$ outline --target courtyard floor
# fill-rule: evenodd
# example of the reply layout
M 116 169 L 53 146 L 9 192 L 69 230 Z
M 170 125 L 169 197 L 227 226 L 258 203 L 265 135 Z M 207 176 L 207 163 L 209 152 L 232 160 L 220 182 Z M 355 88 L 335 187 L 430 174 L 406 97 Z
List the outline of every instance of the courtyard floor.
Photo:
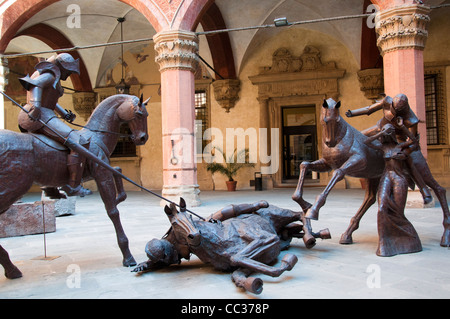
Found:
M 442 211 L 438 203 L 434 208 L 410 208 L 406 210 L 406 215 L 418 232 L 424 250 L 418 253 L 388 257 L 379 257 L 375 254 L 378 239 L 376 219 L 377 205 L 373 205 L 362 220 L 360 227 L 353 235 L 354 245 L 339 245 L 339 239 L 362 201 L 365 191 L 358 189 L 334 189 L 320 213 L 320 220 L 312 222 L 313 230 L 329 228 L 332 238 L 327 240 L 319 240 L 314 248 L 306 249 L 301 239 L 294 239 L 288 251 L 283 251 L 281 256 L 288 252 L 298 256 L 299 261 L 293 269 L 276 278 L 260 275 L 264 282 L 264 291 L 259 295 L 244 292 L 232 283 L 230 274 L 217 271 L 209 265 L 205 265 L 194 256 L 189 260 L 162 270 L 138 275 L 123 266 L 113 227 L 106 213 L 98 193 L 77 200 L 75 215 L 56 218 L 56 232 L 46 234 L 46 254 L 48 261 L 37 258 L 44 255 L 44 238 L 42 234 L 0 239 L 1 244 L 9 253 L 12 260 L 22 270 L 23 278 L 8 281 L 1 272 L 0 281 L 0 299 L 35 299 L 39 298 L 84 299 L 109 299 L 113 298 L 130 299 L 311 299 L 333 298 L 347 299 L 410 298 L 450 298 L 450 249 L 439 246 L 443 231 L 442 222 Z M 127 200 L 119 205 L 122 223 L 130 241 L 130 248 L 138 263 L 146 260 L 145 245 L 151 238 L 161 238 L 170 226 L 159 199 L 144 192 L 129 192 Z M 297 204 L 291 200 L 293 189 L 277 189 L 269 191 L 237 191 L 232 193 L 223 191 L 205 191 L 201 193 L 202 206 L 189 209 L 205 217 L 229 204 L 250 203 L 263 199 L 276 206 L 298 210 Z M 306 188 L 305 199 L 313 201 L 322 188 Z

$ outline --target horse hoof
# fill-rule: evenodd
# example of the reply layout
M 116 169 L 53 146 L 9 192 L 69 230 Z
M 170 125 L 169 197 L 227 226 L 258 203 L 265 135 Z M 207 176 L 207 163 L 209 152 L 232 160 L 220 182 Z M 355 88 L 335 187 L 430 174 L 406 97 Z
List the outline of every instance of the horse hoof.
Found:
M 137 265 L 137 264 L 133 256 L 132 256 L 128 258 L 123 260 L 123 266 L 126 267 L 132 267 Z
M 7 271 L 5 269 L 5 277 L 9 279 L 15 279 L 23 277 L 21 272 L 18 268 L 14 266 L 15 267 Z
M 316 242 L 316 240 L 313 235 L 305 233 L 303 237 L 303 240 L 306 248 L 309 249 L 313 248 L 315 246 Z
M 351 236 L 347 236 L 346 234 L 342 234 L 342 235 L 339 242 L 341 244 L 353 244 L 353 241 Z
M 426 205 L 432 202 L 433 201 L 433 197 L 430 195 L 431 196 L 427 196 L 423 197 L 424 203 L 424 205 Z
M 243 288 L 248 291 L 255 294 L 261 294 L 261 293 L 263 290 L 263 281 L 259 278 L 251 277 L 247 277 L 243 284 Z
M 325 229 L 323 229 L 319 231 L 319 238 L 324 239 L 331 239 L 331 235 L 329 229 L 327 228 Z
M 290 271 L 294 267 L 298 260 L 298 259 L 295 255 L 291 254 L 286 254 L 283 258 L 281 262 L 286 266 L 286 271 Z
M 445 247 L 450 247 L 450 230 L 446 230 L 443 235 L 441 239 L 441 241 L 440 246 Z

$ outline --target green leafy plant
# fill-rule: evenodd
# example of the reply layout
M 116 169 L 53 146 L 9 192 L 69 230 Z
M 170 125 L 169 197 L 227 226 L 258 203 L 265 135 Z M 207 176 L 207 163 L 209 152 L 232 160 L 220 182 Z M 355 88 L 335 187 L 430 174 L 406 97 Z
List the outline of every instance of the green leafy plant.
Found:
M 233 152 L 227 159 L 223 151 L 219 147 L 214 147 L 213 150 L 214 154 L 216 149 L 221 153 L 225 163 L 219 163 L 215 162 L 211 163 L 208 163 L 206 167 L 212 174 L 216 173 L 220 173 L 224 175 L 228 178 L 228 181 L 234 181 L 233 177 L 235 177 L 237 173 L 241 168 L 246 167 L 254 167 L 255 164 L 249 162 L 249 149 L 244 149 L 238 152 L 235 148 Z

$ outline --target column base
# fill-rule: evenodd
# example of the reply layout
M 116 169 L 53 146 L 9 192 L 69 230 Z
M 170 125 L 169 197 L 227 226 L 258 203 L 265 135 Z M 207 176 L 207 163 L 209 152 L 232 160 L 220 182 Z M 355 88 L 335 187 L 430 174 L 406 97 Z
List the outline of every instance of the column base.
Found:
M 196 207 L 202 205 L 199 197 L 200 192 L 199 185 L 176 185 L 172 186 L 168 185 L 164 185 L 162 191 L 162 196 L 178 204 L 181 196 L 185 201 L 188 207 Z M 168 202 L 162 199 L 159 205 L 164 206 L 168 204 Z

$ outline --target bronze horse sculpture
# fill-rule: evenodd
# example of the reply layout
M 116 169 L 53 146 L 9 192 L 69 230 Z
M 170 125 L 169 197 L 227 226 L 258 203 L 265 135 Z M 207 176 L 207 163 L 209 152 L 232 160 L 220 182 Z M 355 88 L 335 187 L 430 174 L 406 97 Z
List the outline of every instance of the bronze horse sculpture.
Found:
M 300 174 L 297 187 L 292 197 L 306 213 L 306 217 L 312 219 L 318 219 L 319 210 L 325 203 L 328 195 L 335 185 L 347 175 L 368 180 L 364 201 L 351 221 L 349 226 L 340 239 L 341 244 L 353 244 L 352 233 L 358 229 L 361 219 L 370 206 L 376 202 L 376 196 L 381 176 L 384 170 L 384 162 L 382 153 L 371 148 L 365 144 L 367 137 L 347 123 L 340 115 L 339 110 L 341 103 L 330 99 L 324 101 L 321 113 L 321 123 L 323 128 L 322 149 L 322 158 L 313 162 L 302 162 L 300 166 Z M 433 190 L 441 205 L 444 217 L 443 221 L 444 231 L 440 245 L 444 247 L 450 246 L 450 213 L 446 197 L 446 190 L 437 183 L 431 173 L 425 158 L 419 150 L 411 153 L 411 157 L 416 168 L 420 172 L 425 183 Z M 315 202 L 311 204 L 303 199 L 303 189 L 304 179 L 308 170 L 319 172 L 327 172 L 334 170 L 332 177 L 322 193 L 318 195 Z
M 232 280 L 236 286 L 253 293 L 258 294 L 262 292 L 263 281 L 256 277 L 248 277 L 253 273 L 260 273 L 274 277 L 278 277 L 285 271 L 291 270 L 297 262 L 297 257 L 292 254 L 287 254 L 282 258 L 280 266 L 272 265 L 276 260 L 281 250 L 288 248 L 293 237 L 303 238 L 307 249 L 315 245 L 315 238 L 330 239 L 328 228 L 315 233 L 305 223 L 304 212 L 296 212 L 270 205 L 265 200 L 251 204 L 230 205 L 215 213 L 204 220 L 195 220 L 186 211 L 186 204 L 181 197 L 179 212 L 173 203 L 164 208 L 172 226 L 162 239 L 154 239 L 147 243 L 145 250 L 149 259 L 139 264 L 133 271 L 138 272 L 145 272 L 180 263 L 182 259 L 190 259 L 190 254 L 195 254 L 202 262 L 211 264 L 214 268 L 224 271 L 232 271 Z M 303 225 L 295 222 L 302 221 Z
M 29 190 L 33 183 L 49 188 L 55 189 L 66 184 L 69 178 L 66 162 L 69 149 L 61 144 L 57 143 L 42 135 L 15 132 L 7 130 L 0 130 L 0 194 L 0 214 L 6 211 L 9 207 Z M 132 132 L 131 140 L 137 145 L 144 145 L 148 138 L 146 101 L 135 96 L 127 95 L 114 95 L 102 101 L 95 109 L 84 128 L 78 132 L 89 142 L 88 151 L 102 161 L 109 164 L 109 158 L 117 143 L 120 124 L 127 122 Z M 88 159 L 84 168 L 83 181 L 94 179 L 109 217 L 114 225 L 119 247 L 122 253 L 124 266 L 133 266 L 137 264 L 129 249 L 128 240 L 121 223 L 117 205 L 126 199 L 122 179 L 94 161 Z M 5 268 L 5 276 L 10 279 L 22 277 L 20 270 L 12 263 L 6 250 L 0 246 L 0 264 Z M 120 167 L 115 167 L 116 171 L 121 172 Z

